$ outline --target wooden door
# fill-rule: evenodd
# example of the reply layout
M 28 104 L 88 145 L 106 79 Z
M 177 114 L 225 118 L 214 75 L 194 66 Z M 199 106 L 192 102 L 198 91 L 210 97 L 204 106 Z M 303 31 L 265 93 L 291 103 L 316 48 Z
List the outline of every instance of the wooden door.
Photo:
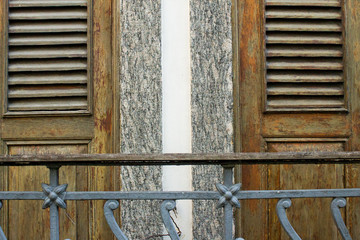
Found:
M 235 71 L 238 89 L 237 127 L 237 150 L 247 152 L 320 151 L 360 151 L 359 138 L 359 76 L 359 60 L 360 54 L 358 30 L 360 26 L 358 15 L 360 4 L 358 0 L 294 0 L 290 1 L 278 0 L 240 0 L 235 2 L 238 10 L 234 33 L 238 50 L 235 55 Z M 243 190 L 274 189 L 302 189 L 360 187 L 358 166 L 350 165 L 313 165 L 278 165 L 244 166 L 238 169 L 238 181 L 242 182 Z M 295 229 L 303 239 L 340 239 L 332 219 L 330 209 L 331 199 L 312 200 L 308 199 L 295 199 L 291 208 L 287 210 L 289 218 Z M 237 223 L 237 236 L 247 239 L 289 239 L 281 228 L 275 212 L 276 200 L 253 200 L 243 202 Z M 344 214 L 348 226 L 353 237 L 359 236 L 358 214 L 355 210 L 359 200 L 350 200 Z
M 115 37 L 118 30 L 117 17 L 117 3 L 108 0 L 30 1 L 10 0 L 0 2 L 0 36 L 1 102 L 1 154 L 51 154 L 110 153 L 117 152 L 119 144 L 118 120 L 117 69 L 115 65 L 117 41 Z M 41 210 L 42 203 L 38 201 L 5 201 L 1 214 L 0 223 L 9 239 L 49 239 L 49 217 L 48 210 Z M 103 216 L 103 202 L 99 201 L 87 202 L 68 202 L 68 210 L 60 212 L 60 239 L 113 239 L 112 235 Z M 69 183 L 68 191 L 120 190 L 119 169 L 114 167 L 61 167 L 60 184 Z M 41 191 L 41 182 L 49 183 L 47 167 L 3 167 L 0 171 L 0 191 Z

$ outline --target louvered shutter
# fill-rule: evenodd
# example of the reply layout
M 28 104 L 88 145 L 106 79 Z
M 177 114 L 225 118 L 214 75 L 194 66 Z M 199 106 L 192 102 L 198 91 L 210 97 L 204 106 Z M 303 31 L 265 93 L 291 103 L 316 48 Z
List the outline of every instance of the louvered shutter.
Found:
M 266 109 L 272 111 L 295 111 L 299 110 L 318 111 L 345 110 L 346 106 L 344 96 L 343 47 L 343 14 L 340 0 L 267 0 L 265 5 L 266 65 Z
M 8 8 L 8 36 L 7 40 L 8 48 L 7 83 L 7 97 L 5 114 L 32 114 L 37 113 L 54 114 L 74 112 L 84 113 L 89 111 L 90 73 L 90 46 L 91 42 L 89 38 L 90 15 L 87 0 L 10 0 Z

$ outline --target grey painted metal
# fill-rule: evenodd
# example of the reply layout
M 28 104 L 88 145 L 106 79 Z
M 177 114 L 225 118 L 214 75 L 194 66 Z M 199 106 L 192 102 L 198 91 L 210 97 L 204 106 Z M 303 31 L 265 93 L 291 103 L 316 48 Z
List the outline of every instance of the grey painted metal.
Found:
M 186 200 L 190 199 L 197 200 L 218 200 L 221 196 L 219 192 L 213 191 L 196 191 L 192 192 L 188 191 L 168 191 L 164 192 L 154 191 L 145 191 L 141 192 L 137 191 L 128 192 L 116 191 L 109 191 L 105 192 L 103 191 L 93 192 L 95 191 L 83 192 L 67 192 L 63 200 L 110 200 L 114 199 L 125 200 L 171 200 L 175 199 L 180 200 Z M 239 200 L 252 199 L 270 199 L 293 198 L 317 198 L 360 197 L 360 188 L 351 188 L 347 189 L 319 189 L 297 190 L 270 190 L 248 191 L 240 191 L 235 195 Z M 0 192 L 0 200 L 45 200 L 44 192 L 26 191 L 22 192 L 10 191 Z
M 119 207 L 119 202 L 115 200 L 109 200 L 105 203 L 104 208 L 104 214 L 107 222 L 112 231 L 118 240 L 128 240 L 128 239 L 122 231 L 117 223 L 113 213 L 113 211 Z
M 173 222 L 170 215 L 170 211 L 173 211 L 176 207 L 176 202 L 173 200 L 165 200 L 161 205 L 161 216 L 163 220 L 164 225 L 171 239 L 172 240 L 180 240 L 180 239 L 177 232 Z
M 291 205 L 291 200 L 287 198 L 288 199 L 280 199 L 277 204 L 276 209 L 277 215 L 280 221 L 282 226 L 288 235 L 292 240 L 301 240 L 301 239 L 292 226 L 287 217 L 286 213 L 286 209 L 290 207 Z
M 240 208 L 240 203 L 238 199 L 236 198 L 236 194 L 240 191 L 241 185 L 242 184 L 236 184 L 229 187 L 226 186 L 219 183 L 218 184 L 217 182 L 216 187 L 219 192 L 221 196 L 219 199 L 218 206 L 216 207 L 222 207 L 226 205 L 228 203 L 232 205 L 234 207 Z
M 339 208 L 344 208 L 346 205 L 346 199 L 344 198 L 336 198 L 332 201 L 331 205 L 331 209 L 333 218 L 340 232 L 343 239 L 346 240 L 352 240 L 351 236 L 345 224 L 343 219 Z
M 49 207 L 53 204 L 57 205 L 57 206 L 62 208 L 66 210 L 67 206 L 64 200 L 63 201 L 65 194 L 66 196 L 66 191 L 68 184 L 65 184 L 54 187 L 50 186 L 46 184 L 42 183 L 43 194 L 44 193 L 46 195 L 42 208 L 45 209 Z
M 232 240 L 233 238 L 233 208 L 231 204 L 230 205 L 229 200 L 227 200 L 225 205 L 224 206 L 224 239 L 227 240 Z M 224 195 L 225 194 L 227 194 L 228 190 L 233 184 L 233 166 L 224 166 L 223 171 L 224 179 L 224 183 L 223 187 L 225 188 L 226 187 Z M 222 195 L 219 199 L 219 203 L 223 197 Z M 232 196 L 231 195 L 230 202 L 232 198 Z
M 224 221 L 224 239 L 227 240 L 233 239 L 233 207 L 240 207 L 239 200 L 248 199 L 281 199 L 277 206 L 277 212 L 280 220 L 284 228 L 292 239 L 300 239 L 288 220 L 286 214 L 286 208 L 291 206 L 290 198 L 336 198 L 333 202 L 331 207 L 335 221 L 344 239 L 351 239 L 340 213 L 339 207 L 345 207 L 346 201 L 341 198 L 352 197 L 360 197 L 360 188 L 348 189 L 319 189 L 297 190 L 278 190 L 244 191 L 240 190 L 241 185 L 233 183 L 233 165 L 223 165 L 224 171 L 224 184 L 217 184 L 218 192 L 214 191 L 172 191 L 168 192 L 152 191 L 140 191 L 123 192 L 119 191 L 107 192 L 66 192 L 66 184 L 59 186 L 59 169 L 60 165 L 49 165 L 50 173 L 50 185 L 43 184 L 43 192 L 35 192 L 31 191 L 23 192 L 0 192 L 0 204 L 2 200 L 44 200 L 44 207 L 50 207 L 50 234 L 51 240 L 55 239 L 59 239 L 59 216 L 58 207 L 66 207 L 65 201 L 70 200 L 112 200 L 104 208 L 105 215 L 108 215 L 107 220 L 115 235 L 120 239 L 127 239 L 125 235 L 118 234 L 122 233 L 116 222 L 112 211 L 117 208 L 118 202 L 112 199 L 125 200 L 164 200 L 162 210 L 166 209 L 165 216 L 169 222 L 169 211 L 175 208 L 175 200 L 183 200 L 187 199 L 200 200 L 219 200 L 220 206 L 224 207 L 225 218 Z M 108 164 L 102 165 L 121 165 L 128 161 L 135 161 L 131 164 L 138 165 L 145 165 L 149 161 L 141 162 L 144 156 L 137 156 L 133 155 L 128 160 L 122 155 L 110 155 L 114 159 Z M 232 155 L 227 157 L 236 161 L 242 161 L 247 158 L 253 161 L 257 159 L 262 162 L 261 156 L 267 159 L 273 159 L 274 155 Z M 96 156 L 96 162 L 89 161 L 88 156 L 94 157 L 94 155 L 86 156 L 78 156 L 75 160 L 75 165 L 92 165 L 98 161 L 103 162 L 108 156 Z M 342 153 L 334 156 L 327 156 L 330 160 L 329 163 L 338 163 L 336 159 L 351 159 L 360 160 L 360 155 L 344 154 Z M 178 162 L 190 164 L 193 156 L 188 155 L 184 155 L 186 161 L 181 160 L 179 155 L 169 155 L 169 165 Z M 18 157 L 23 165 L 26 159 L 31 160 L 28 165 L 39 165 L 43 164 L 43 156 L 40 156 L 41 161 L 34 164 L 36 157 L 32 156 L 28 156 L 28 158 Z M 170 220 L 168 229 L 172 229 L 169 233 L 173 235 L 171 239 L 178 239 L 176 231 L 172 222 Z M 157 160 L 151 164 L 162 164 L 165 160 L 164 156 L 156 156 L 148 161 Z M 206 164 L 216 164 L 222 159 L 219 157 L 225 155 L 209 155 L 213 160 Z M 276 155 L 295 162 L 295 156 L 288 157 L 280 155 Z M 5 240 L 6 238 L 0 227 L 0 240 Z M 5 159 L 0 156 L 0 161 L 4 165 L 12 165 L 2 161 Z M 314 159 L 312 153 L 310 155 L 302 154 L 307 158 Z M 48 164 L 52 164 L 58 160 L 58 156 L 54 156 L 55 160 Z M 321 159 L 326 159 L 325 155 L 320 155 Z M 67 156 L 67 160 L 74 159 L 73 157 Z M 170 158 L 176 159 L 174 163 Z M 119 156 L 125 158 L 119 160 Z M 81 160 L 83 164 L 78 164 Z M 258 160 L 253 163 L 257 164 Z M 71 165 L 67 163 L 63 165 Z
M 0 240 L 7 240 L 7 239 L 0 225 Z M 0 201 L 0 211 L 2 207 L 2 201 Z
M 50 209 L 50 239 L 53 240 L 59 240 L 59 210 L 57 205 L 55 204 L 51 204 Z M 50 186 L 53 188 L 57 187 L 59 184 L 59 167 L 61 166 L 51 166 L 49 167 L 50 171 Z

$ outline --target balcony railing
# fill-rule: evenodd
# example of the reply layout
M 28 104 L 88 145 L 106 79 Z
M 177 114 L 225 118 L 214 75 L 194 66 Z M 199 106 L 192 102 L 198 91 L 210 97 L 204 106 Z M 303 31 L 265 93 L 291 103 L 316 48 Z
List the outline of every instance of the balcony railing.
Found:
M 48 166 L 50 175 L 50 184 L 42 184 L 42 192 L 31 191 L 23 192 L 0 192 L 0 210 L 2 206 L 2 200 L 43 200 L 43 208 L 50 208 L 50 234 L 51 240 L 59 240 L 59 208 L 67 208 L 66 201 L 93 200 L 107 200 L 104 206 L 104 214 L 108 224 L 116 237 L 122 240 L 128 239 L 122 231 L 115 219 L 113 211 L 120 206 L 118 200 L 161 200 L 161 214 L 165 228 L 172 240 L 180 239 L 176 227 L 170 217 L 170 212 L 176 208 L 176 200 L 211 200 L 218 201 L 218 207 L 224 208 L 224 240 L 233 239 L 233 210 L 240 207 L 239 200 L 250 199 L 279 199 L 276 208 L 277 215 L 284 229 L 291 239 L 301 239 L 287 218 L 286 211 L 291 205 L 291 199 L 298 198 L 333 198 L 331 209 L 334 221 L 343 239 L 352 239 L 342 217 L 340 209 L 346 206 L 346 197 L 360 197 L 360 188 L 342 189 L 277 190 L 242 191 L 240 183 L 234 183 L 233 172 L 235 165 L 254 164 L 335 164 L 360 163 L 360 152 L 343 152 L 329 153 L 313 152 L 311 153 L 249 153 L 227 154 L 165 154 L 135 155 L 119 154 L 65 155 L 42 155 L 0 156 L 0 166 Z M 67 184 L 59 185 L 59 167 L 68 165 L 105 166 L 129 166 L 152 165 L 219 165 L 223 166 L 224 178 L 223 182 L 215 184 L 218 191 L 183 191 L 179 192 L 163 191 L 151 192 L 147 191 L 139 192 L 108 191 L 104 192 L 66 192 Z M 0 240 L 6 240 L 6 236 L 0 226 Z

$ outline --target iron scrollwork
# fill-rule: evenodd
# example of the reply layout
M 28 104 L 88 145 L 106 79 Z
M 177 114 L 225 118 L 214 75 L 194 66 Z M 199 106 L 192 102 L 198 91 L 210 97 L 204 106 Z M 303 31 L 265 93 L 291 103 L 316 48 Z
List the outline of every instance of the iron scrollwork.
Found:
M 161 214 L 163 221 L 165 227 L 169 235 L 172 240 L 180 240 L 180 239 L 173 223 L 170 215 L 170 211 L 174 210 L 176 207 L 176 202 L 173 200 L 165 200 L 161 205 Z
M 0 240 L 7 240 L 7 239 L 0 225 Z M 2 207 L 2 201 L 0 201 L 0 211 Z
M 346 240 L 352 240 L 352 239 L 348 230 L 345 224 L 343 219 L 339 208 L 344 208 L 346 205 L 346 199 L 344 198 L 336 198 L 332 201 L 331 205 L 332 215 L 335 222 L 340 232 L 343 239 Z
M 112 231 L 118 240 L 129 240 L 121 230 L 115 219 L 113 212 L 113 211 L 119 207 L 119 202 L 115 200 L 109 200 L 105 203 L 104 208 L 104 214 L 107 222 Z
M 280 199 L 277 204 L 276 209 L 277 214 L 282 226 L 288 235 L 292 240 L 301 240 L 300 236 L 298 235 L 292 226 L 287 217 L 286 213 L 286 209 L 290 207 L 291 207 L 291 200 L 287 198 L 288 199 Z

